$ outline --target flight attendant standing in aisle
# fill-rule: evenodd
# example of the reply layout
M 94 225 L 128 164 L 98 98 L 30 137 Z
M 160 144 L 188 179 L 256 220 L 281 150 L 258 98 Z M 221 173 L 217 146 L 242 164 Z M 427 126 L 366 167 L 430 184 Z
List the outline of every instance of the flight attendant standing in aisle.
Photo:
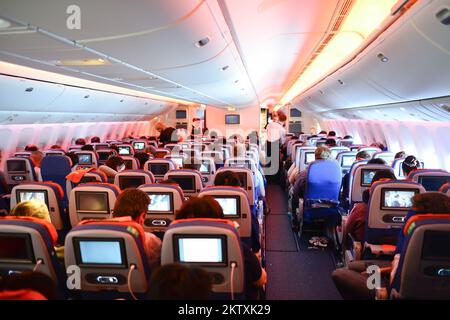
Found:
M 279 152 L 282 144 L 284 144 L 285 140 L 286 131 L 284 126 L 287 118 L 285 114 L 280 110 L 272 113 L 272 120 L 267 124 L 266 129 L 267 133 L 266 152 L 266 163 L 273 166 L 272 161 L 277 165 L 277 171 L 275 175 L 269 175 L 268 179 L 270 180 L 277 181 L 279 176 L 281 166 L 280 163 L 280 156 Z

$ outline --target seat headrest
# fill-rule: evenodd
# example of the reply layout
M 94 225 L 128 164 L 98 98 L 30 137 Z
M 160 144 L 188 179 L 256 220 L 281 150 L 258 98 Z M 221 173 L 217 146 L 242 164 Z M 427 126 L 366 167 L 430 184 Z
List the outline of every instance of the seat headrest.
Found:
M 32 222 L 38 224 L 42 226 L 47 230 L 49 235 L 50 235 L 53 247 L 54 245 L 55 247 L 58 238 L 58 234 L 55 228 L 52 224 L 52 223 L 42 219 L 34 217 L 22 216 L 6 216 L 4 217 L 0 217 L 0 221 L 4 220 L 13 221 L 18 221 L 16 222 L 25 221 Z
M 449 220 L 449 224 L 450 222 L 450 214 L 446 213 L 440 213 L 436 214 L 429 213 L 425 214 L 418 214 L 413 216 L 409 219 L 408 220 L 403 229 L 403 232 L 405 236 L 409 234 L 413 231 L 416 226 L 418 222 L 426 220 Z
M 131 217 L 118 217 L 120 218 L 115 218 L 103 220 L 82 220 L 76 227 L 76 228 L 88 225 L 90 226 L 94 226 L 98 225 L 99 227 L 109 225 L 113 225 L 127 227 L 126 231 L 134 236 L 138 236 L 143 244 L 145 244 L 145 232 L 142 226 L 138 223 L 132 220 Z
M 45 296 L 38 292 L 30 289 L 23 289 L 19 290 L 14 290 L 0 291 L 0 300 L 48 300 Z

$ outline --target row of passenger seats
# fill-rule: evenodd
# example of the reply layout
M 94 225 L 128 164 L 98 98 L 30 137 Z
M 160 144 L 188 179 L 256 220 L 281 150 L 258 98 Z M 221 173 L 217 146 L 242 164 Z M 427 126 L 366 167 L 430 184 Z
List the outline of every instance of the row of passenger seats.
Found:
M 108 290 L 133 296 L 146 293 L 149 273 L 142 240 L 144 231 L 159 233 L 163 237 L 162 264 L 181 262 L 197 265 L 208 270 L 213 277 L 213 292 L 221 298 L 242 298 L 244 287 L 243 258 L 239 240 L 252 244 L 252 221 L 256 220 L 263 231 L 263 220 L 258 209 L 258 197 L 253 170 L 259 170 L 253 156 L 242 158 L 226 159 L 224 166 L 217 171 L 211 169 L 208 184 L 212 184 L 216 172 L 232 170 L 240 176 L 243 187 L 213 187 L 205 188 L 201 173 L 195 170 L 177 169 L 171 159 L 151 159 L 143 166 L 149 170 L 126 170 L 115 175 L 113 184 L 107 183 L 106 175 L 90 167 L 96 163 L 89 161 L 97 156 L 92 152 L 80 151 L 79 156 L 90 155 L 82 162 L 86 167 L 71 171 L 68 157 L 60 154 L 47 155 L 43 162 L 41 170 L 43 178 L 53 181 L 37 182 L 16 177 L 34 172 L 28 158 L 17 157 L 7 160 L 8 175 L 15 174 L 9 180 L 15 182 L 11 195 L 11 208 L 21 201 L 34 200 L 46 203 L 51 216 L 52 224 L 31 218 L 7 217 L 0 219 L 0 241 L 6 245 L 0 256 L 0 267 L 3 274 L 9 274 L 27 269 L 39 270 L 49 276 L 60 284 L 64 284 L 65 274 L 55 259 L 54 245 L 65 240 L 65 267 L 69 274 L 74 266 L 80 267 L 82 275 L 77 291 L 92 293 Z M 112 209 L 120 191 L 129 187 L 136 187 L 148 194 L 151 202 L 143 225 L 130 222 L 111 221 Z M 223 208 L 226 220 L 211 220 L 173 221 L 175 213 L 188 196 L 213 196 Z M 177 185 L 155 183 L 163 179 L 174 181 Z M 19 170 L 13 166 L 25 166 L 25 170 Z M 233 221 L 238 222 L 239 230 L 234 227 Z M 209 168 L 215 167 L 214 161 L 210 162 Z M 45 174 L 47 165 L 51 174 Z

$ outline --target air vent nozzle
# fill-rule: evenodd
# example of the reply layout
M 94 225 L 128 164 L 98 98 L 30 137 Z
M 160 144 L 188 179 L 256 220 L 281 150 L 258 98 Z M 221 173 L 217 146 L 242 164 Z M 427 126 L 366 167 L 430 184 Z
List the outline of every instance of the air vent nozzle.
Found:
M 450 24 L 450 10 L 446 8 L 445 8 L 441 10 L 436 14 L 436 18 L 444 25 L 449 26 Z

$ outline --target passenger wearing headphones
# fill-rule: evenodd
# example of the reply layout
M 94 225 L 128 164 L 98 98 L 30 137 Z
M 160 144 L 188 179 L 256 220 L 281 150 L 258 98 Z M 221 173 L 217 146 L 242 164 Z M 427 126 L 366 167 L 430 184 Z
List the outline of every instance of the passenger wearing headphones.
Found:
M 405 177 L 407 177 L 410 173 L 419 169 L 420 169 L 421 166 L 419 161 L 415 156 L 411 155 L 409 157 L 408 155 L 402 163 L 402 169 Z

